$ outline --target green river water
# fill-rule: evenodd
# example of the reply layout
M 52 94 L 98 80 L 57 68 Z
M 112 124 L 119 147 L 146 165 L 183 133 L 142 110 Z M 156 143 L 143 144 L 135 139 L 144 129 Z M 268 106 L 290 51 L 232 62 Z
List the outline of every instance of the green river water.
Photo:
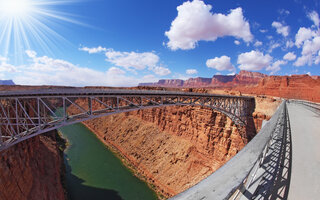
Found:
M 109 150 L 105 146 L 93 133 L 82 124 L 78 124 L 72 125 L 59 129 L 63 136 L 63 137 L 67 139 L 70 145 L 65 152 L 66 176 L 66 184 L 69 197 L 72 200 L 152 200 L 157 199 L 156 194 L 148 187 L 146 183 L 135 177 L 131 171 L 124 166 L 118 157 L 117 157 Z

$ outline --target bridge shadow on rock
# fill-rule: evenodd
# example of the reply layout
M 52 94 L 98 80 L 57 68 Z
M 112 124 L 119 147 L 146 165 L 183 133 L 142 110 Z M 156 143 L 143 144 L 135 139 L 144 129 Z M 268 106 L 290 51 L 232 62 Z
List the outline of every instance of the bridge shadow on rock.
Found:
M 277 126 L 273 135 L 272 134 L 272 139 L 266 152 L 265 157 L 259 166 L 260 166 L 252 175 L 253 178 L 248 185 L 247 189 L 243 188 L 242 192 L 243 196 L 240 197 L 241 200 L 246 199 L 279 199 L 284 200 L 288 198 L 291 177 L 292 163 L 292 147 L 291 130 L 289 116 L 286 108 L 283 121 L 278 121 Z
M 71 184 L 67 184 L 67 188 L 68 198 L 70 200 L 123 200 L 117 191 L 89 186 L 84 185 L 84 180 L 78 177 L 71 173 L 71 169 L 70 165 L 66 162 L 65 161 L 66 169 L 66 177 Z
M 261 166 L 262 170 L 257 172 L 255 180 L 249 185 L 259 185 L 253 193 L 253 194 L 248 191 L 243 192 L 246 199 L 277 199 L 286 200 L 288 197 L 290 184 L 292 163 L 292 146 L 291 133 L 290 122 L 289 117 L 287 112 L 286 122 L 282 124 L 278 124 L 278 126 L 283 126 L 283 128 L 279 131 L 273 135 L 273 139 L 267 152 L 269 152 L 265 158 Z

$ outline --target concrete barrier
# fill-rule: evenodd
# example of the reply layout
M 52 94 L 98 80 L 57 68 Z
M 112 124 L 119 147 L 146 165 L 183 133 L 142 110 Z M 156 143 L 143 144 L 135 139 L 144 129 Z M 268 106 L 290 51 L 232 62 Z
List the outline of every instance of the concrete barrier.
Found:
M 251 172 L 254 171 L 254 167 L 262 161 L 270 144 L 273 134 L 278 126 L 285 123 L 286 102 L 284 100 L 272 117 L 255 137 L 237 154 L 224 165 L 215 172 L 194 186 L 183 192 L 169 199 L 172 200 L 213 200 L 228 199 L 234 195 L 238 191 L 242 189 L 245 185 Z

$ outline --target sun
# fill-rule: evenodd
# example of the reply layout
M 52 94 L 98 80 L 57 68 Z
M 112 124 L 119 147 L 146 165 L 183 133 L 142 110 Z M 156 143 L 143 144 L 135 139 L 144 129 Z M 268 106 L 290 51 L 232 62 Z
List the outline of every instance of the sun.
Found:
M 35 50 L 40 51 L 45 54 L 54 55 L 62 44 L 70 44 L 61 34 L 61 30 L 70 23 L 84 26 L 86 25 L 74 19 L 75 14 L 62 12 L 69 9 L 65 9 L 81 0 L 0 0 L 0 57 L 12 56 L 15 64 L 23 64 L 26 50 Z
M 22 17 L 25 15 L 29 14 L 32 10 L 32 1 L 30 0 L 0 0 L 0 12 L 4 15 L 8 17 Z

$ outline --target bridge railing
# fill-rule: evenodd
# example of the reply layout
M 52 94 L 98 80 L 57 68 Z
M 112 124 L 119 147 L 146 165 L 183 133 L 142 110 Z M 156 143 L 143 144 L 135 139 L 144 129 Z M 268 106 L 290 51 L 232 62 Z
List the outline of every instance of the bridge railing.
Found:
M 255 106 L 254 98 L 248 97 L 227 96 L 199 93 L 171 92 L 163 91 L 146 91 L 124 90 L 102 90 L 80 89 L 59 89 L 55 90 L 16 91 L 8 92 L 0 92 L 0 152 L 17 143 L 43 133 L 68 125 L 117 113 L 134 111 L 147 108 L 155 108 L 165 106 L 180 106 L 184 105 L 208 107 L 222 113 L 231 118 L 234 123 L 238 125 L 245 126 L 249 117 L 252 116 Z
M 309 101 L 303 100 L 292 99 L 288 100 L 289 103 L 293 103 L 300 104 L 316 109 L 320 110 L 320 103 L 317 103 Z
M 245 190 L 247 185 L 250 184 L 252 177 L 257 169 L 262 163 L 272 139 L 274 133 L 277 128 L 285 123 L 286 117 L 286 101 L 283 101 L 273 116 L 261 130 L 243 149 L 224 165 L 211 175 L 194 186 L 170 199 L 173 200 L 188 200 L 211 199 L 229 199 L 241 191 Z

